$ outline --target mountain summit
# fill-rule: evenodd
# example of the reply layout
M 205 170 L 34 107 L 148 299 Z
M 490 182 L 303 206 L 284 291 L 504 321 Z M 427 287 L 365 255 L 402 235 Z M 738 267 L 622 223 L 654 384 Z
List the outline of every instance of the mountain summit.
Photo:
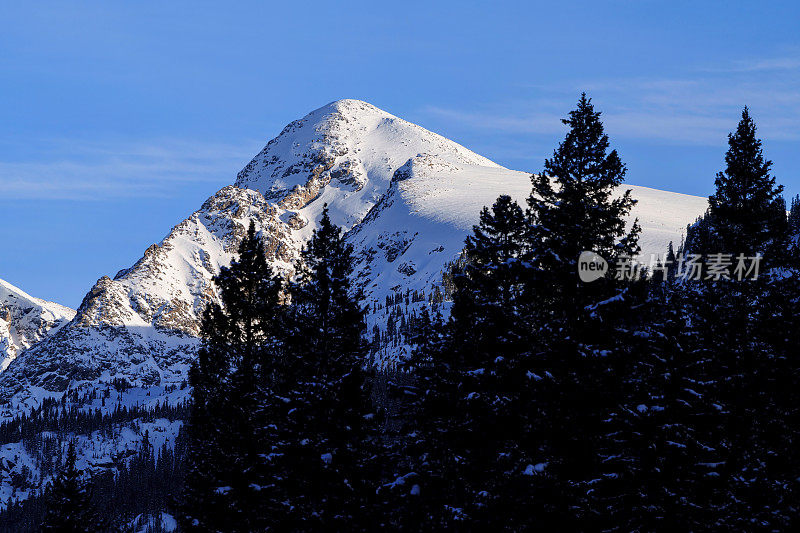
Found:
M 313 111 L 301 119 L 288 124 L 279 136 L 269 142 L 265 147 L 237 176 L 235 186 L 259 191 L 269 200 L 280 200 L 286 208 L 303 205 L 311 196 L 327 185 L 340 190 L 343 196 L 353 199 L 353 192 L 361 192 L 357 197 L 367 199 L 384 194 L 395 170 L 420 153 L 452 156 L 466 163 L 499 168 L 497 164 L 447 139 L 388 113 L 366 102 L 355 100 L 339 100 Z
M 442 270 L 461 252 L 463 240 L 484 205 L 491 205 L 499 194 L 509 194 L 521 203 L 531 190 L 529 174 L 505 168 L 437 134 L 358 100 L 339 100 L 318 109 L 291 123 L 240 171 L 235 182 L 214 194 L 192 215 L 175 226 L 160 243 L 152 245 L 135 264 L 111 277 L 102 277 L 86 295 L 73 321 L 18 357 L 0 375 L 0 390 L 7 415 L 22 406 L 34 406 L 42 394 L 58 396 L 65 390 L 96 382 L 123 382 L 140 387 L 162 387 L 183 383 L 198 342 L 200 316 L 207 302 L 218 299 L 211 277 L 231 261 L 251 219 L 267 242 L 270 262 L 287 274 L 319 220 L 323 205 L 328 203 L 333 222 L 344 227 L 355 249 L 357 282 L 368 300 L 370 331 L 386 331 L 391 315 L 380 304 L 393 295 L 428 294 L 441 282 Z M 706 209 L 706 199 L 633 186 L 633 196 L 641 200 L 633 212 L 643 226 L 642 247 L 645 254 L 662 252 L 670 240 L 679 241 L 682 230 Z M 376 352 L 377 359 L 397 356 L 399 347 Z

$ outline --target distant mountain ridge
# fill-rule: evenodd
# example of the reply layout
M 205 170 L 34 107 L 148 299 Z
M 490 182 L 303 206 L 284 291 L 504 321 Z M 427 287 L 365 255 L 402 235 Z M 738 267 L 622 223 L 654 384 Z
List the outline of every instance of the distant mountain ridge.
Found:
M 67 307 L 30 296 L 20 289 L 1 279 L 0 280 L 0 373 L 16 358 L 20 352 L 36 344 L 62 327 L 73 318 L 76 312 Z
M 522 203 L 530 190 L 529 173 L 509 170 L 445 138 L 358 100 L 339 100 L 314 111 L 285 127 L 238 175 L 234 185 L 223 188 L 207 200 L 200 209 L 174 227 L 163 241 L 148 248 L 136 264 L 119 272 L 113 279 L 103 276 L 87 294 L 72 321 L 21 354 L 0 375 L 0 409 L 6 416 L 37 403 L 41 395 L 57 395 L 82 383 L 121 381 L 144 387 L 183 383 L 198 343 L 199 321 L 205 304 L 218 298 L 211 278 L 232 259 L 251 219 L 267 242 L 269 259 L 277 269 L 287 273 L 316 225 L 324 204 L 328 203 L 333 221 L 345 228 L 355 249 L 357 281 L 369 302 L 381 302 L 389 295 L 411 291 L 428 292 L 440 281 L 442 269 L 457 256 L 483 205 L 490 205 L 499 194 L 509 194 Z M 707 199 L 631 186 L 640 202 L 634 212 L 643 226 L 642 247 L 645 254 L 662 252 L 670 240 L 679 241 L 684 228 L 705 210 Z M 370 328 L 385 328 L 388 314 L 373 304 L 368 317 Z M 395 357 L 398 351 L 384 350 L 380 357 Z

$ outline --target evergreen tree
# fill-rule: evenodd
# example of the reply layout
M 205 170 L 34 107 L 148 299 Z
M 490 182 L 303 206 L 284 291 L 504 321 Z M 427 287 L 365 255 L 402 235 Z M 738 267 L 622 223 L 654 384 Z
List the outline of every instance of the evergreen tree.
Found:
M 275 275 L 267 262 L 263 244 L 251 220 L 248 232 L 239 247 L 239 258 L 214 278 L 222 302 L 209 304 L 203 317 L 202 330 L 202 343 L 197 359 L 190 372 L 193 405 L 189 425 L 189 444 L 182 521 L 186 531 L 250 531 L 256 528 L 260 504 L 258 468 L 264 442 L 254 437 L 265 422 L 257 417 L 263 387 L 268 387 L 276 366 L 280 365 L 279 348 L 281 280 Z
M 525 346 L 525 328 L 520 314 L 524 284 L 524 263 L 528 247 L 524 214 L 519 206 L 506 195 L 501 195 L 490 210 L 486 207 L 481 211 L 479 224 L 473 228 L 473 234 L 466 239 L 463 265 L 453 271 L 454 289 L 450 338 L 458 345 L 453 347 L 461 352 L 467 366 L 486 364 L 488 359 L 520 353 Z
M 70 439 L 63 469 L 58 475 L 49 489 L 47 497 L 48 504 L 46 514 L 40 529 L 44 532 L 73 533 L 92 533 L 105 530 L 105 525 L 94 509 L 89 483 L 83 479 L 83 472 L 77 468 L 75 441 Z
M 536 491 L 537 513 L 547 527 L 567 529 L 604 526 L 600 518 L 608 515 L 616 489 L 605 487 L 618 479 L 617 465 L 605 458 L 614 456 L 616 443 L 607 435 L 615 429 L 609 425 L 609 412 L 625 397 L 619 378 L 628 362 L 626 336 L 631 329 L 629 322 L 635 319 L 634 304 L 643 298 L 642 284 L 633 283 L 630 258 L 638 253 L 639 224 L 635 221 L 626 232 L 626 218 L 635 202 L 628 190 L 620 194 L 617 189 L 623 182 L 626 170 L 615 149 L 610 151 L 608 137 L 590 100 L 583 93 L 576 108 L 563 122 L 571 128 L 541 174 L 532 177 L 533 190 L 528 200 L 531 256 L 528 278 L 528 304 L 536 341 L 527 364 L 532 398 L 528 447 L 534 464 L 540 466 L 530 480 Z M 581 282 L 576 268 L 579 255 L 584 251 L 593 251 L 611 263 L 611 274 L 590 283 Z
M 800 233 L 800 195 L 797 195 L 792 198 L 788 218 L 788 231 L 792 237 L 797 237 Z
M 484 208 L 471 236 L 466 239 L 463 258 L 452 267 L 453 305 L 448 323 L 428 322 L 415 354 L 406 365 L 414 381 L 401 387 L 409 413 L 401 439 L 407 444 L 404 450 L 405 470 L 389 486 L 397 499 L 395 524 L 405 529 L 439 530 L 443 528 L 479 529 L 500 522 L 512 529 L 521 527 L 531 519 L 529 514 L 512 511 L 525 496 L 524 487 L 516 483 L 529 463 L 519 447 L 524 431 L 527 402 L 523 402 L 525 377 L 522 362 L 527 345 L 527 329 L 520 313 L 525 255 L 528 247 L 524 214 L 517 204 L 505 195 L 499 197 L 491 209 Z
M 338 360 L 329 363 L 344 363 L 347 359 L 357 362 L 364 352 L 364 343 L 362 336 L 364 328 L 363 311 L 360 306 L 361 293 L 353 292 L 350 279 L 353 266 L 352 245 L 346 242 L 342 230 L 332 223 L 326 204 L 319 225 L 301 254 L 301 259 L 296 266 L 296 277 L 290 288 L 293 315 L 289 341 L 293 348 L 318 354 L 317 358 L 326 359 L 329 354 Z
M 787 259 L 790 266 L 795 269 L 800 268 L 800 195 L 796 195 L 792 200 L 787 221 L 787 229 L 789 245 Z
M 677 257 L 675 253 L 672 240 L 668 245 L 668 249 L 664 259 L 665 259 L 666 275 L 666 279 L 669 281 L 673 281 L 677 274 Z
M 615 197 L 618 187 L 623 183 L 626 169 L 615 150 L 608 152 L 609 144 L 600 116 L 584 93 L 574 111 L 563 122 L 571 128 L 551 159 L 546 160 L 544 172 L 532 177 L 533 189 L 528 199 L 528 209 L 532 267 L 528 273 L 532 282 L 530 286 L 537 313 L 542 314 L 542 321 L 560 321 L 567 325 L 577 325 L 585 317 L 585 307 L 619 292 L 614 276 L 607 276 L 591 284 L 580 283 L 577 273 L 577 260 L 582 251 L 593 251 L 609 261 L 612 269 L 622 260 L 636 255 L 640 250 L 637 243 L 640 227 L 636 221 L 626 233 L 626 217 L 635 203 L 629 189 Z
M 703 436 L 703 451 L 710 455 L 694 463 L 709 471 L 696 470 L 692 486 L 699 487 L 691 501 L 695 509 L 705 509 L 705 514 L 692 513 L 690 507 L 675 516 L 694 517 L 694 527 L 704 524 L 721 530 L 788 529 L 797 519 L 798 507 L 790 503 L 796 492 L 797 455 L 787 442 L 794 440 L 795 430 L 790 421 L 797 417 L 795 394 L 798 372 L 797 359 L 787 347 L 791 342 L 795 313 L 789 309 L 798 301 L 797 272 L 786 262 L 790 221 L 786 219 L 782 188 L 769 173 L 771 163 L 764 160 L 754 124 L 746 107 L 736 131 L 730 135 L 726 170 L 717 174 L 716 191 L 710 198 L 709 212 L 688 229 L 683 253 L 705 254 L 705 267 L 710 253 L 761 254 L 765 257 L 758 280 L 710 279 L 705 272 L 700 281 L 685 281 L 672 286 L 673 297 L 680 301 L 687 319 L 684 333 L 693 348 L 684 354 L 689 390 L 713 409 L 694 411 L 689 429 Z M 667 421 L 674 426 L 683 422 L 674 418 Z M 781 266 L 780 273 L 769 270 Z
M 544 530 L 588 527 L 591 510 L 586 500 L 594 475 L 602 475 L 600 446 L 605 437 L 607 418 L 619 389 L 613 370 L 620 342 L 612 323 L 625 324 L 625 316 L 617 316 L 627 300 L 641 297 L 641 288 L 609 278 L 585 286 L 577 280 L 577 260 L 581 251 L 594 250 L 610 260 L 637 253 L 638 223 L 626 233 L 624 219 L 633 204 L 629 191 L 616 198 L 615 192 L 626 172 L 615 151 L 608 152 L 608 139 L 586 95 L 565 122 L 572 128 L 546 167 L 547 178 L 534 176 L 527 218 L 508 197 L 500 197 L 491 212 L 486 208 L 465 247 L 465 252 L 446 278 L 453 294 L 452 316 L 448 324 L 436 326 L 408 363 L 413 382 L 399 387 L 409 406 L 408 422 L 403 437 L 409 462 L 389 486 L 396 494 L 402 527 L 419 530 L 482 530 L 500 525 L 509 530 L 537 528 Z
M 291 305 L 286 323 L 286 363 L 291 380 L 286 382 L 280 391 L 282 401 L 273 412 L 276 436 L 266 467 L 273 482 L 269 488 L 274 506 L 267 519 L 270 528 L 278 531 L 360 530 L 374 527 L 370 501 L 374 494 L 375 458 L 372 451 L 376 436 L 377 419 L 371 404 L 366 369 L 367 345 L 362 337 L 365 327 L 357 293 L 351 285 L 352 246 L 346 242 L 342 230 L 332 223 L 326 205 L 318 228 L 305 248 L 296 269 L 296 279 L 290 285 Z
M 786 247 L 786 207 L 781 195 L 783 187 L 776 184 L 775 177 L 770 174 L 772 162 L 764 159 L 761 140 L 756 137 L 756 126 L 746 106 L 736 130 L 728 136 L 729 147 L 725 157 L 726 169 L 718 173 L 715 180 L 716 192 L 709 197 L 709 214 L 716 242 L 714 252 L 741 253 L 752 256 L 759 252 L 772 264 L 780 263 L 773 254 L 782 255 Z

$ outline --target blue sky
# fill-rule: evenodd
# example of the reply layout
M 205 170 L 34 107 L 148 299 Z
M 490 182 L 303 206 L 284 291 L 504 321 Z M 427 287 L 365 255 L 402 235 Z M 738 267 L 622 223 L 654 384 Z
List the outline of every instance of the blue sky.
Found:
M 750 105 L 777 177 L 791 195 L 800 193 L 800 6 L 795 2 L 602 1 L 588 2 L 467 2 L 435 2 L 279 2 L 14 2 L 0 2 L 0 275 L 34 295 L 76 307 L 97 278 L 128 266 L 215 191 L 233 181 L 238 170 L 287 123 L 339 97 L 362 99 L 455 140 L 513 169 L 537 171 L 565 132 L 558 119 L 571 109 L 583 89 L 604 113 L 607 130 L 628 167 L 630 183 L 701 195 L 712 192 L 714 173 L 722 168 L 727 132 L 735 127 L 742 105 Z

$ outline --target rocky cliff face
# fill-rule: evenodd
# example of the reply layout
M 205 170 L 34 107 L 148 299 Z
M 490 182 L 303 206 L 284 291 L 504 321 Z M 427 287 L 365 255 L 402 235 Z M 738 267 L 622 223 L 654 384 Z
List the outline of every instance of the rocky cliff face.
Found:
M 199 210 L 173 228 L 164 240 L 149 247 L 139 261 L 113 278 L 101 277 L 84 298 L 71 323 L 23 354 L 18 364 L 12 365 L 0 375 L 0 385 L 6 398 L 11 396 L 29 406 L 37 399 L 27 393 L 34 388 L 57 394 L 74 385 L 89 381 L 109 382 L 118 380 L 144 387 L 180 383 L 185 377 L 197 344 L 200 317 L 207 302 L 217 298 L 212 281 L 220 266 L 229 264 L 251 220 L 255 221 L 260 231 L 270 236 L 270 243 L 281 241 L 283 223 L 276 219 L 276 211 L 259 192 L 228 186 L 209 198 Z M 273 257 L 280 256 L 279 247 L 271 246 Z
M 0 372 L 4 370 L 17 356 L 22 351 L 36 344 L 48 336 L 56 332 L 74 317 L 75 311 L 64 306 L 32 297 L 16 287 L 0 279 Z
M 211 279 L 221 266 L 229 264 L 251 219 L 267 241 L 269 257 L 275 267 L 289 274 L 301 248 L 315 228 L 324 204 L 329 204 L 333 221 L 346 229 L 357 253 L 356 279 L 370 301 L 382 301 L 387 295 L 410 291 L 427 291 L 440 280 L 443 267 L 457 255 L 482 206 L 491 204 L 499 194 L 508 193 L 523 202 L 530 189 L 529 174 L 506 169 L 453 142 L 360 101 L 344 100 L 327 105 L 288 125 L 239 174 L 234 185 L 223 188 L 204 203 L 199 210 L 173 228 L 164 240 L 151 246 L 136 264 L 111 278 L 103 276 L 87 294 L 73 321 L 23 353 L 0 376 L 0 395 L 5 415 L 34 404 L 42 395 L 55 395 L 83 383 L 121 381 L 141 387 L 163 387 L 183 381 L 197 345 L 200 315 L 206 303 L 217 298 Z M 634 195 L 642 199 L 635 212 L 644 228 L 644 252 L 662 252 L 670 239 L 678 241 L 683 228 L 705 209 L 705 199 L 634 187 Z M 370 327 L 386 327 L 387 314 L 371 306 Z

